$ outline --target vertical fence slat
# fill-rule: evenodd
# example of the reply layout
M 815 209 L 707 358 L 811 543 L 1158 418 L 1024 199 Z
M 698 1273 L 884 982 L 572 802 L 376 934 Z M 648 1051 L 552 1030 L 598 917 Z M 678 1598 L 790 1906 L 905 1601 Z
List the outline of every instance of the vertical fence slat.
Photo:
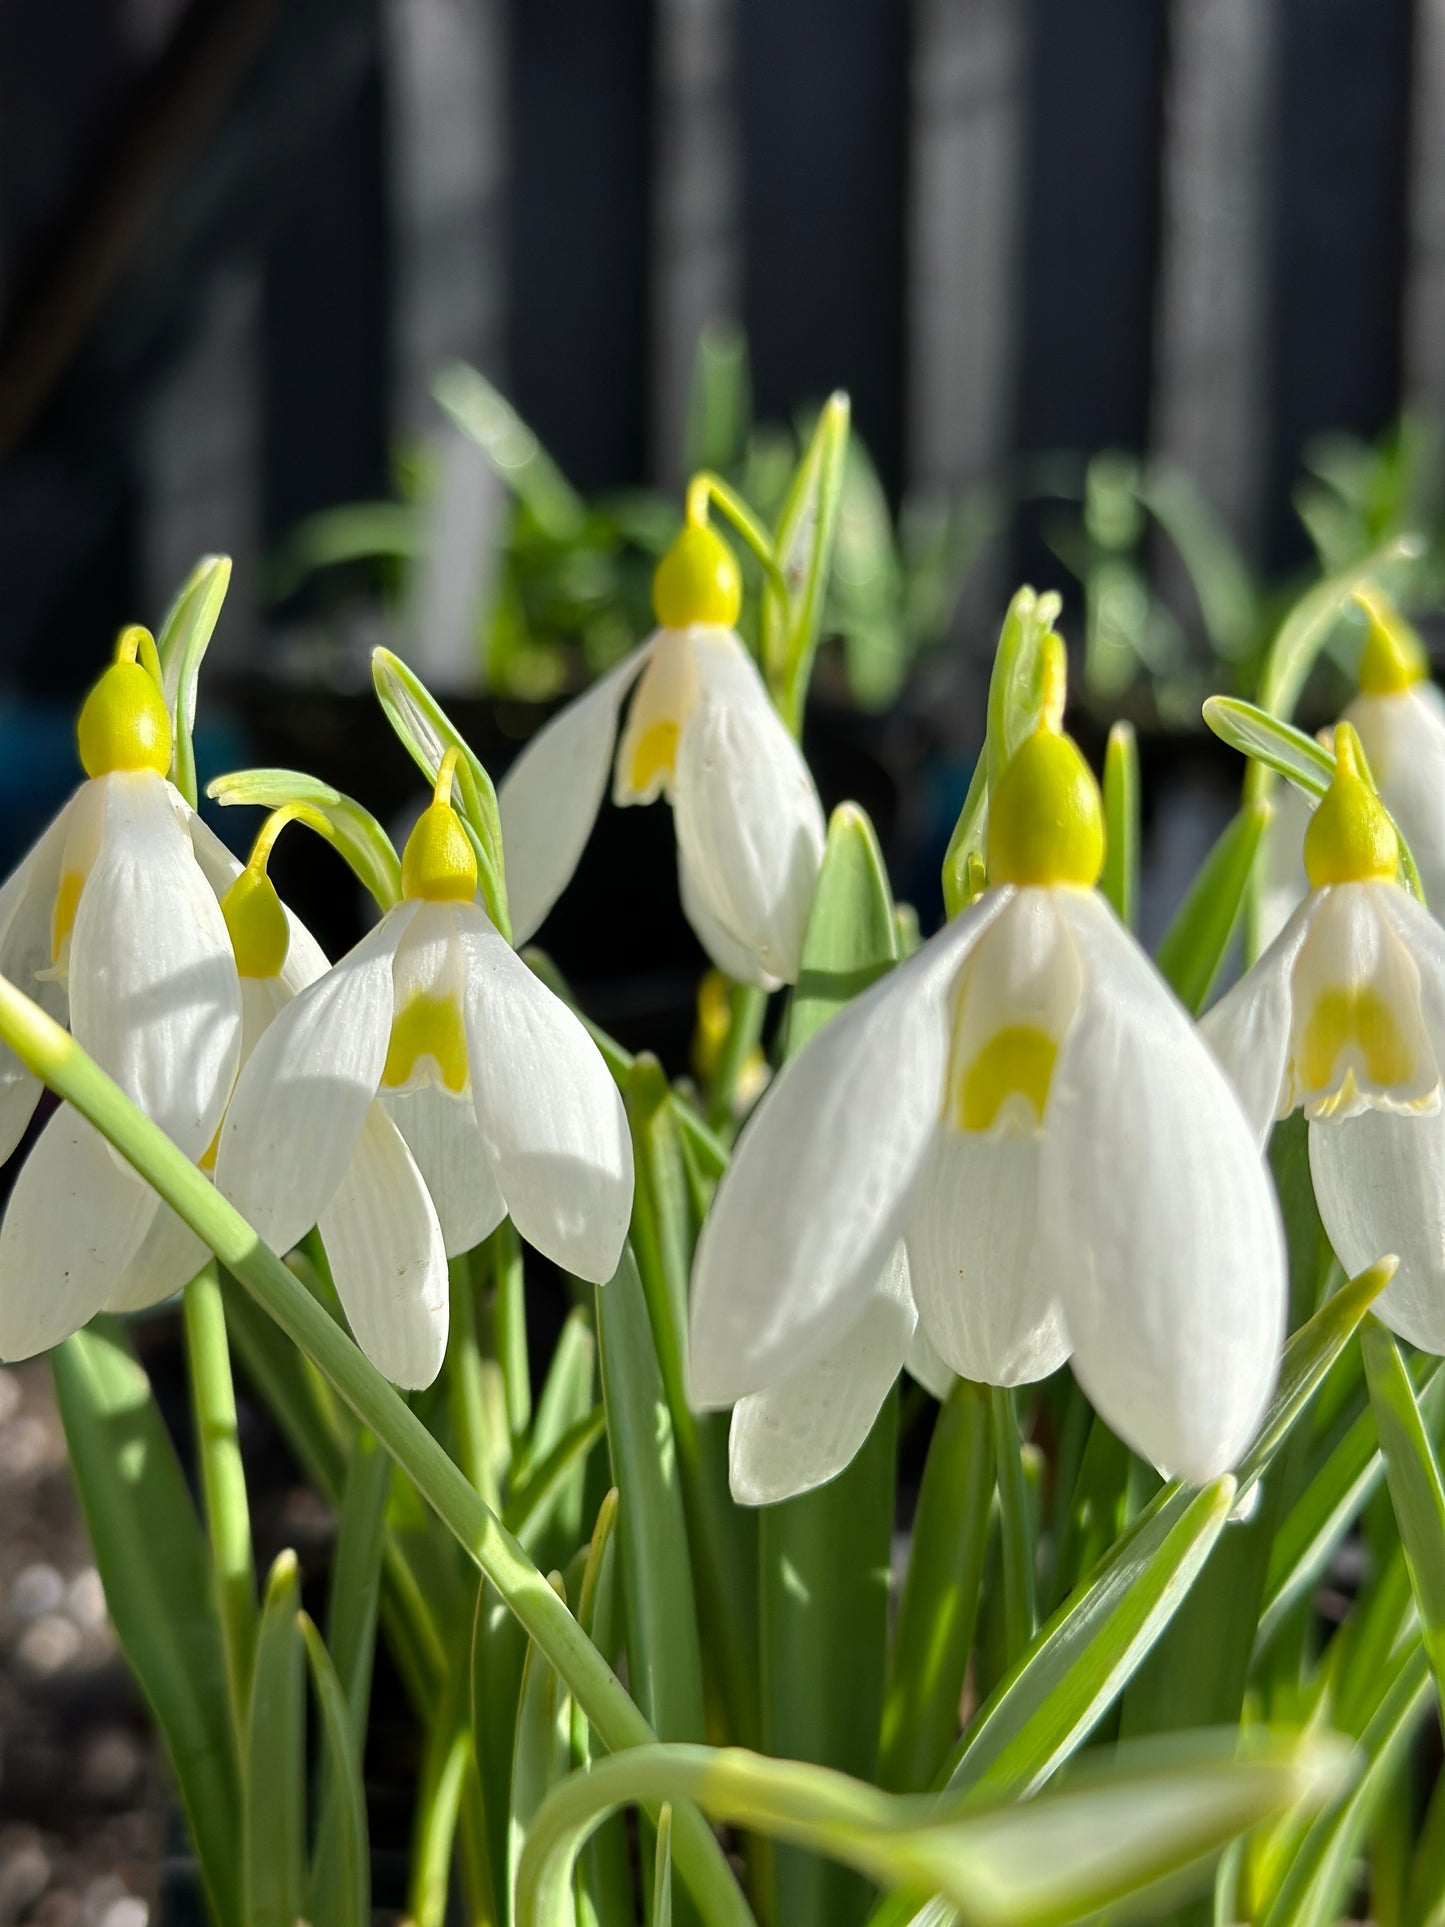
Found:
M 542 6 L 513 0 L 509 21 L 511 77 L 510 307 L 507 360 L 513 397 L 522 412 L 579 487 L 592 488 L 634 482 L 644 473 L 646 444 L 647 297 L 652 85 L 652 7 L 649 0 L 550 0 Z
M 1445 419 L 1445 112 L 1445 0 L 1416 0 L 1412 73 L 1404 359 L 1404 389 L 1408 401 Z
M 810 0 L 739 0 L 738 84 L 743 144 L 744 316 L 752 352 L 758 412 L 776 418 L 841 384 L 853 395 L 854 419 L 888 486 L 897 491 L 903 471 L 902 308 L 909 9 L 897 0 L 852 0 L 821 17 Z

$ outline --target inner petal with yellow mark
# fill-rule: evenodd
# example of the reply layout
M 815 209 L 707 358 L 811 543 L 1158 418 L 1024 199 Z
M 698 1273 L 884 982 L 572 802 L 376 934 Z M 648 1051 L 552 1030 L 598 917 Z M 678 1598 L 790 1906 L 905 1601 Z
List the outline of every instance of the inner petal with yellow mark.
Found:
M 464 1012 L 465 960 L 455 935 L 453 914 L 447 905 L 422 907 L 400 943 L 393 967 L 394 1007 L 381 1085 L 387 1090 L 401 1091 L 431 1084 L 459 1097 L 469 1089 L 470 1069 Z
M 664 795 L 670 802 L 680 735 L 698 697 L 698 676 L 691 642 L 687 631 L 659 630 L 650 659 L 639 681 L 620 740 L 614 772 L 614 800 L 620 805 L 649 803 Z
M 1434 1112 L 1440 1105 L 1440 1072 L 1424 1021 L 1420 972 L 1403 939 L 1381 911 L 1379 892 L 1396 888 L 1393 883 L 1365 882 L 1337 885 L 1322 897 L 1294 968 L 1289 1097 L 1312 1119 L 1347 1117 L 1369 1110 L 1411 1113 Z
M 68 969 L 69 945 L 84 887 L 99 852 L 109 778 L 89 780 L 77 793 L 70 809 L 51 921 L 50 968 L 38 974 L 44 977 L 64 981 Z
M 943 1111 L 944 1121 L 958 1132 L 1013 1136 L 1038 1135 L 1042 1130 L 1058 1054 L 1082 995 L 1082 970 L 1074 942 L 1047 889 L 1022 889 L 984 934 L 966 963 L 954 992 L 952 1029 Z

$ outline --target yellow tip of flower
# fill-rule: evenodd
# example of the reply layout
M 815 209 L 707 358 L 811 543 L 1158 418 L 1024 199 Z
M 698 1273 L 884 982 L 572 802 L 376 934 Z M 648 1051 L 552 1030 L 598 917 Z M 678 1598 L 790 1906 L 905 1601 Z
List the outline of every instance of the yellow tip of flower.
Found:
M 88 777 L 94 778 L 117 771 L 150 769 L 164 776 L 170 766 L 172 751 L 172 726 L 164 696 L 150 673 L 133 659 L 114 662 L 97 681 L 84 701 L 77 726 L 77 741 L 81 763 Z
M 1356 591 L 1353 599 L 1366 615 L 1369 626 L 1358 669 L 1358 681 L 1361 692 L 1372 695 L 1401 693 L 1429 677 L 1428 655 L 1414 630 L 1379 590 Z
M 725 542 L 706 524 L 688 524 L 665 553 L 654 575 L 653 602 L 657 622 L 664 628 L 685 628 L 695 625 L 734 626 L 741 608 L 741 577 L 735 557 Z
M 478 880 L 476 856 L 457 812 L 445 801 L 433 801 L 422 813 L 406 843 L 402 859 L 402 885 L 405 898 L 432 901 L 469 901 L 475 896 Z
M 1394 879 L 1399 865 L 1399 841 L 1387 813 L 1368 780 L 1357 734 L 1350 724 L 1341 722 L 1335 732 L 1336 769 L 1333 780 L 1312 816 L 1304 841 L 1305 870 L 1312 889 L 1347 882 Z
M 1070 884 L 1092 889 L 1102 871 L 1104 852 L 1103 806 L 1098 783 L 1076 744 L 1061 729 L 1066 687 L 1066 658 L 1060 638 L 1046 637 L 1042 671 L 1042 702 L 1039 724 L 1008 761 L 990 797 L 987 832 L 987 871 L 990 884 Z
M 289 951 L 290 931 L 285 912 L 264 867 L 251 866 L 244 869 L 221 898 L 220 906 L 231 940 L 239 975 L 244 978 L 272 978 L 279 975 Z

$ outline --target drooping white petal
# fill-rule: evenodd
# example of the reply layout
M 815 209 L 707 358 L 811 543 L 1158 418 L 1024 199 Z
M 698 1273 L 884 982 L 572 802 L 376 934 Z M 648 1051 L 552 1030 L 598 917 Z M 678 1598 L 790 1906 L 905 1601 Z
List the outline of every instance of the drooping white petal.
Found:
M 1050 1274 L 1039 1219 L 1038 1186 L 1043 1141 L 1031 1136 L 991 1136 L 943 1127 L 935 1135 L 910 1210 L 907 1234 L 913 1294 L 922 1328 L 942 1360 L 958 1374 L 995 1385 L 1018 1385 L 1048 1376 L 1068 1358 L 1070 1348 L 1055 1278 Z
M 673 800 L 676 752 L 682 730 L 698 699 L 699 678 L 692 630 L 662 629 L 657 630 L 651 639 L 649 660 L 633 697 L 620 738 L 614 768 L 613 799 L 620 806 L 651 803 L 661 795 Z
M 690 1352 L 691 1396 L 702 1406 L 726 1406 L 818 1361 L 855 1318 L 903 1229 L 913 1185 L 940 1117 L 949 1032 L 948 993 L 970 949 L 1013 893 L 992 892 L 836 1017 L 783 1069 L 747 1124 L 704 1225 L 694 1262 Z
M 920 1320 L 916 1325 L 905 1358 L 905 1368 L 911 1377 L 933 1397 L 942 1403 L 948 1396 L 957 1376 L 937 1352 Z
M 555 716 L 523 751 L 498 788 L 509 906 L 515 941 L 522 945 L 533 935 L 566 886 L 577 867 L 605 793 L 621 704 L 649 658 L 651 643 L 644 643 Z
M 1310 1163 L 1316 1199 L 1325 1231 L 1347 1275 L 1354 1276 L 1390 1253 L 1399 1257 L 1399 1269 L 1371 1309 L 1402 1337 L 1432 1353 L 1445 1355 L 1445 1111 L 1421 1117 L 1372 1111 L 1349 1118 L 1312 1123 L 1309 1129 Z
M 1404 888 L 1393 885 L 1377 885 L 1371 892 L 1377 912 L 1405 947 L 1419 974 L 1420 1006 L 1428 1039 L 1438 1065 L 1445 1067 L 1445 927 Z
M 217 1161 L 217 1186 L 274 1249 L 283 1253 L 317 1221 L 342 1181 L 381 1079 L 392 1018 L 392 957 L 416 906 L 399 905 L 336 966 L 282 1009 L 259 1040 L 237 1083 L 221 1133 Z
M 65 806 L 0 889 L 0 972 L 62 1023 L 67 1017 L 67 1000 L 63 986 L 41 972 L 48 972 L 53 960 L 54 911 L 71 805 Z M 9 1047 L 0 1044 L 0 1164 L 9 1158 L 23 1135 L 38 1102 L 41 1085 Z
M 443 1234 L 448 1257 L 472 1249 L 502 1221 L 507 1208 L 492 1171 L 470 1096 L 456 1097 L 430 1083 L 404 1093 L 385 1092 L 382 1099 L 411 1151 L 434 1204 Z
M 1288 920 L 1279 935 L 1246 974 L 1200 1019 L 1199 1032 L 1225 1071 L 1261 1145 L 1267 1140 L 1275 1122 L 1289 1108 L 1288 1073 L 1293 1017 L 1292 975 L 1318 899 L 1311 895 Z
M 596 1047 L 579 1018 L 538 980 L 478 910 L 458 909 L 458 929 L 468 957 L 467 1022 L 472 1092 L 480 1133 L 499 1189 L 519 1233 L 547 1257 L 590 1282 L 601 1283 L 613 1276 L 630 1220 L 633 1189 L 633 1154 L 621 1097 Z
M 1180 1005 L 1101 900 L 1090 893 L 1071 892 L 1067 908 L 1086 968 L 1085 998 L 1054 1072 L 1040 1174 L 1039 1209 L 1073 1344 L 1075 1374 L 1109 1426 L 1167 1475 L 1206 1481 L 1234 1464 L 1253 1434 L 1276 1378 L 1288 1304 L 1283 1229 L 1268 1172 L 1233 1091 Z
M 1359 694 L 1344 713 L 1358 731 L 1382 798 L 1412 849 L 1432 913 L 1445 915 L 1445 699 L 1433 684 L 1421 683 L 1395 694 Z
M 692 631 L 699 678 L 698 699 L 682 730 L 677 749 L 674 802 L 680 864 L 689 875 L 689 897 L 755 959 L 754 980 L 796 981 L 804 932 L 824 846 L 825 828 L 821 806 L 803 755 L 772 706 L 758 671 L 737 637 L 727 630 Z
M 219 905 L 198 864 L 173 790 L 159 775 L 121 771 L 96 780 L 106 796 L 101 845 L 81 891 L 70 947 L 68 982 L 71 1027 L 77 1039 L 136 1102 L 189 1156 L 199 1157 L 214 1137 L 234 1081 L 241 1043 L 240 992 L 234 957 Z
M 51 1117 L 19 1170 L 0 1229 L 0 1359 L 17 1360 L 45 1350 L 80 1328 L 104 1306 L 117 1278 L 140 1243 L 158 1206 L 156 1195 L 111 1153 L 103 1137 L 66 1104 Z
M 380 1103 L 373 1103 L 366 1115 L 353 1156 L 318 1224 L 339 1296 L 357 1343 L 382 1373 L 400 1387 L 419 1390 L 433 1382 L 445 1354 L 449 1313 L 447 1264 L 440 1227 L 420 1174 L 398 1130 Z
M 678 874 L 680 901 L 684 914 L 712 964 L 728 978 L 769 991 L 778 988 L 782 980 L 763 968 L 754 953 L 722 926 L 701 899 L 692 873 L 679 857 Z
M 1304 838 L 1317 802 L 1292 782 L 1282 780 L 1276 785 L 1271 800 L 1271 814 L 1263 834 L 1258 861 L 1261 867 L 1257 906 L 1257 936 L 1260 955 L 1272 945 L 1311 890 L 1302 858 Z
M 159 1201 L 142 1241 L 125 1266 L 105 1300 L 104 1309 L 113 1314 L 133 1313 L 157 1305 L 183 1289 L 204 1267 L 211 1255 L 207 1247 L 166 1203 Z
M 814 1364 L 766 1390 L 744 1398 L 734 1407 L 729 1436 L 730 1484 L 734 1500 L 745 1505 L 770 1504 L 815 1488 L 843 1471 L 863 1445 L 902 1366 L 915 1323 L 905 1255 L 900 1244 L 848 1331 Z

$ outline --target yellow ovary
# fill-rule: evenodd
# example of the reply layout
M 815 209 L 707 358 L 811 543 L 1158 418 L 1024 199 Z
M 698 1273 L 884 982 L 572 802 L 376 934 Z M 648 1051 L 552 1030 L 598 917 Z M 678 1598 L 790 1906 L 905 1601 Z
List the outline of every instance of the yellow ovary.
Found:
M 461 1009 L 454 998 L 420 994 L 413 996 L 393 1018 L 382 1083 L 393 1090 L 406 1086 L 415 1075 L 418 1065 L 426 1058 L 433 1060 L 445 1088 L 460 1096 L 468 1083 L 468 1051 Z
M 1303 1030 L 1296 1059 L 1296 1078 L 1302 1090 L 1330 1092 L 1318 1108 L 1325 1116 L 1355 1094 L 1355 1064 L 1359 1064 L 1369 1085 L 1382 1091 L 1410 1085 L 1420 1070 L 1392 1011 L 1377 990 L 1368 985 L 1324 990 L 1316 999 Z M 1336 1083 L 1336 1069 L 1343 1055 L 1349 1059 L 1341 1079 Z
M 1032 1024 L 1010 1024 L 996 1032 L 969 1062 L 950 1065 L 947 1114 L 954 1127 L 963 1132 L 986 1132 L 1009 1120 L 1009 1111 L 1018 1112 L 1018 1099 L 1032 1111 L 1031 1130 L 1041 1126 L 1058 1052 L 1058 1041 Z
M 670 778 L 674 773 L 679 734 L 677 721 L 663 719 L 648 726 L 632 747 L 628 771 L 628 782 L 631 789 L 640 792 L 645 791 L 660 777 Z
M 84 875 L 77 871 L 66 871 L 61 876 L 55 901 L 52 931 L 52 963 L 58 963 L 64 946 L 72 931 L 85 881 Z

